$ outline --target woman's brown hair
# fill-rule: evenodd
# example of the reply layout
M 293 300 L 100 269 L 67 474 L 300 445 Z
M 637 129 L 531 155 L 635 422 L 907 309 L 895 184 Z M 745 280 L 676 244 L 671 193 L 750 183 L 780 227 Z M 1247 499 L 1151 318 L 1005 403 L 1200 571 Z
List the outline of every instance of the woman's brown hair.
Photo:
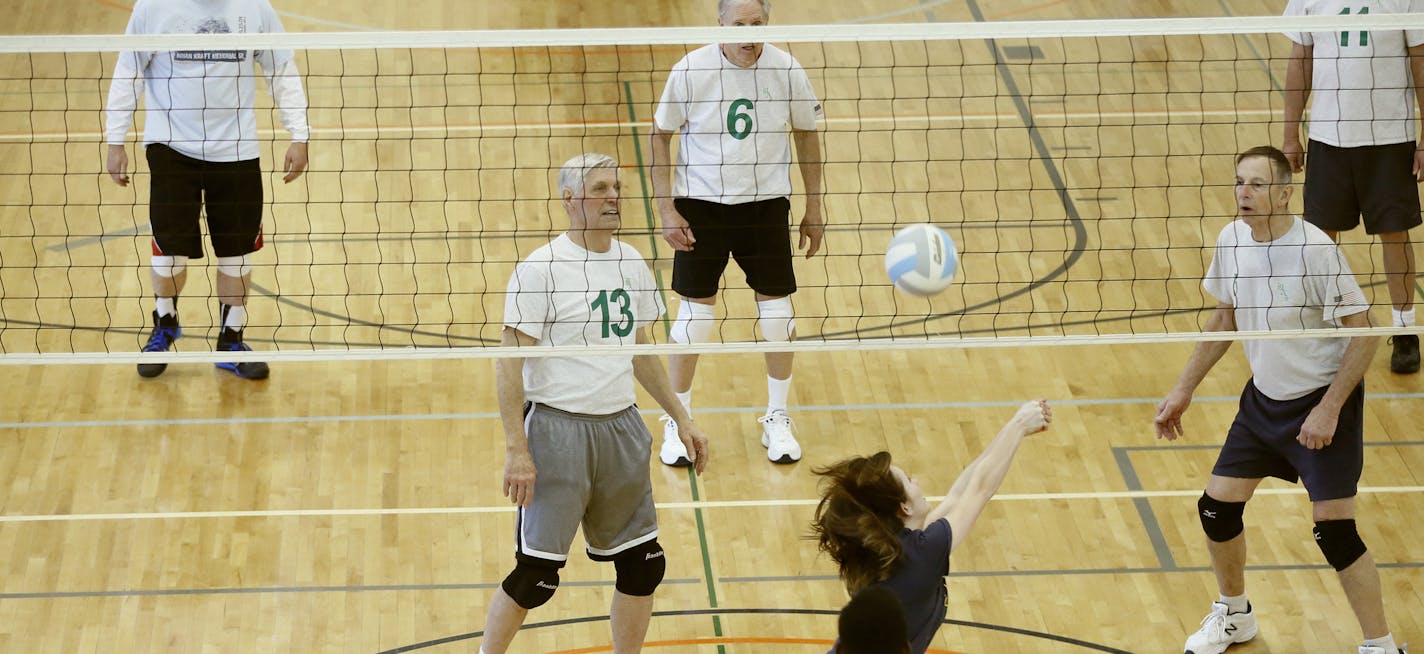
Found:
M 902 504 L 908 500 L 903 487 L 891 470 L 891 454 L 883 451 L 868 457 L 854 457 L 812 470 L 821 478 L 822 497 L 815 512 L 812 529 L 821 551 L 826 552 L 839 566 L 841 578 L 851 594 L 890 576 L 899 565 L 903 553 L 899 536 L 905 525 L 900 513 Z

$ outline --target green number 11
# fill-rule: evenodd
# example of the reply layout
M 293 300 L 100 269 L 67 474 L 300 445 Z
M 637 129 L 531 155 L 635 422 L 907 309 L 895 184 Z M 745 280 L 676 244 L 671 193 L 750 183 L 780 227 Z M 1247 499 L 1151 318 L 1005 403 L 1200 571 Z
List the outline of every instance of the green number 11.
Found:
M 1364 47 L 1368 47 L 1368 31 L 1359 31 L 1359 46 Z M 1340 34 L 1340 47 L 1349 47 L 1349 31 L 1342 31 Z M 1369 14 L 1369 6 L 1361 8 L 1357 15 L 1365 15 Z M 1340 12 L 1340 15 L 1347 15 L 1351 14 L 1351 9 L 1347 7 Z

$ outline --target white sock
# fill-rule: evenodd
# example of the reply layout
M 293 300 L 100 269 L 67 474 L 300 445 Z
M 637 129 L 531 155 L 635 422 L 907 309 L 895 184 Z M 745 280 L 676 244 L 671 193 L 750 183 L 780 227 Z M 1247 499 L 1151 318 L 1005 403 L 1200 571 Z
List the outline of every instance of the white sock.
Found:
M 789 393 L 792 379 L 790 376 L 782 381 L 770 376 L 769 375 L 767 379 L 768 389 L 768 403 L 767 414 L 779 411 L 785 412 L 787 408 Z
M 241 305 L 222 305 L 224 310 L 223 327 L 235 331 L 241 331 L 244 327 L 246 315 L 245 306 Z
M 1406 327 L 1415 325 L 1415 312 L 1414 308 L 1404 311 L 1395 308 L 1391 308 L 1392 326 Z
M 1249 607 L 1249 603 L 1247 595 L 1243 594 L 1238 596 L 1229 596 L 1221 595 L 1218 601 L 1227 605 L 1230 613 L 1246 613 Z
M 156 297 L 156 311 L 159 316 L 165 316 L 176 315 L 176 298 L 170 297 Z
M 1392 633 L 1389 633 L 1380 638 L 1365 640 L 1363 644 L 1367 647 L 1378 647 L 1383 648 L 1388 652 L 1397 652 L 1398 648 L 1392 636 Z

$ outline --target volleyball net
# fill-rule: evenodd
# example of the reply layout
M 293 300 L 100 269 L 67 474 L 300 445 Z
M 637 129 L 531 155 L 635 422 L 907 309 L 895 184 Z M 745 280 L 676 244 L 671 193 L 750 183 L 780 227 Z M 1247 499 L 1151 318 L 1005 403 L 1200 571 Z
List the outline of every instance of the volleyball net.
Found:
M 568 227 L 557 189 L 558 168 L 578 152 L 603 152 L 620 161 L 623 190 L 621 238 L 649 261 L 672 314 L 671 250 L 662 238 L 648 169 L 651 120 L 674 62 L 706 43 L 767 41 L 789 51 L 806 70 L 826 115 L 819 123 L 827 236 L 820 255 L 795 261 L 797 344 L 760 343 L 752 294 L 734 264 L 724 276 L 713 345 L 659 347 L 661 351 L 924 347 L 1197 340 L 1214 300 L 1200 285 L 1217 233 L 1235 217 L 1234 157 L 1250 147 L 1281 142 L 1289 30 L 1365 36 L 1378 30 L 1424 29 L 1424 15 L 1322 17 L 472 32 L 0 37 L 0 363 L 122 361 L 136 356 L 151 327 L 149 176 L 140 141 L 149 108 L 141 103 L 127 144 L 134 184 L 119 188 L 104 173 L 104 104 L 118 51 L 293 49 L 309 103 L 310 171 L 291 184 L 282 184 L 281 161 L 289 139 L 261 82 L 257 96 L 265 187 L 264 247 L 254 255 L 246 337 L 265 360 L 498 355 L 507 282 L 516 263 Z M 939 295 L 920 299 L 895 292 L 884 271 L 884 249 L 897 229 L 922 221 L 941 226 L 955 239 L 961 257 L 956 282 Z M 208 359 L 219 321 L 211 252 L 192 263 L 179 307 L 187 336 L 171 359 Z M 1379 315 L 1389 303 L 1379 245 L 1358 229 L 1341 235 L 1341 248 Z M 792 163 L 792 241 L 805 199 L 798 168 Z M 652 330 L 666 344 L 667 318 Z

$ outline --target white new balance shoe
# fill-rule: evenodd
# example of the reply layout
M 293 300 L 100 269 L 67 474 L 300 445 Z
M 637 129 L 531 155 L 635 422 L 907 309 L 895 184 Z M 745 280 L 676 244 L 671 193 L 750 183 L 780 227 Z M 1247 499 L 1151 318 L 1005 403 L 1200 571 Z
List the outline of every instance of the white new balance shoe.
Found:
M 1389 652 L 1385 647 L 1361 646 L 1359 648 L 1359 654 L 1407 654 L 1407 650 L 1408 644 L 1400 646 L 1395 652 Z
M 677 423 L 669 415 L 665 414 L 658 419 L 664 423 L 663 440 L 660 450 L 659 459 L 666 465 L 674 467 L 687 467 L 692 465 L 685 446 L 680 439 Z
M 1227 604 L 1220 602 L 1213 602 L 1211 613 L 1201 621 L 1202 627 L 1188 637 L 1184 649 L 1186 654 L 1222 654 L 1232 645 L 1249 641 L 1257 635 L 1258 627 L 1253 611 L 1249 604 L 1246 613 L 1230 613 Z
M 801 448 L 793 434 L 793 423 L 789 416 L 783 411 L 777 410 L 757 419 L 763 426 L 761 441 L 762 446 L 767 448 L 767 456 L 770 461 L 780 464 L 789 464 L 800 460 L 802 455 Z

